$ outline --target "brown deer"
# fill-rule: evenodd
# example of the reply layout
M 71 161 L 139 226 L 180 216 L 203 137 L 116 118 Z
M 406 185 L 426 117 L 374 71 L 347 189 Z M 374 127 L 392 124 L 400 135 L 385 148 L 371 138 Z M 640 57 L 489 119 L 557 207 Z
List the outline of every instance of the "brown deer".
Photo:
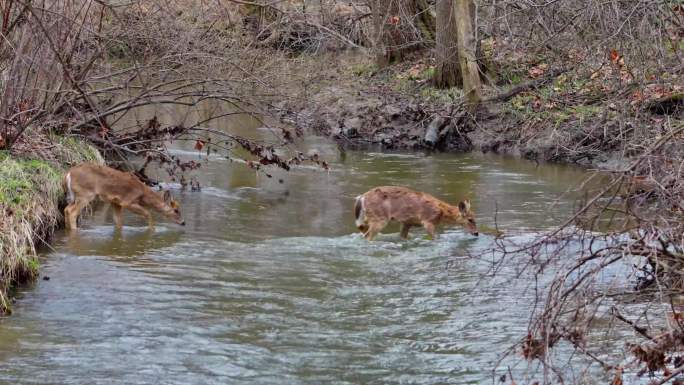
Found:
M 67 229 L 77 229 L 77 219 L 81 210 L 96 198 L 110 203 L 114 210 L 114 219 L 117 227 L 122 227 L 122 210 L 127 209 L 146 218 L 149 226 L 153 227 L 153 216 L 147 209 L 153 209 L 181 225 L 185 224 L 180 212 L 179 204 L 172 198 L 169 191 L 164 191 L 161 195 L 155 192 L 131 173 L 122 172 L 106 166 L 88 163 L 84 163 L 73 167 L 66 173 L 63 183 L 67 196 L 67 206 L 64 211 L 66 225 Z
M 441 224 L 460 224 L 471 234 L 478 236 L 478 231 L 469 200 L 465 200 L 454 206 L 448 204 L 429 194 L 412 190 L 404 187 L 392 186 L 384 186 L 374 188 L 356 198 L 355 207 L 356 226 L 364 235 L 366 239 L 371 240 L 391 221 L 399 222 L 401 226 L 400 234 L 402 238 L 407 239 L 409 230 L 412 226 L 423 226 L 432 239 L 435 239 L 435 228 Z

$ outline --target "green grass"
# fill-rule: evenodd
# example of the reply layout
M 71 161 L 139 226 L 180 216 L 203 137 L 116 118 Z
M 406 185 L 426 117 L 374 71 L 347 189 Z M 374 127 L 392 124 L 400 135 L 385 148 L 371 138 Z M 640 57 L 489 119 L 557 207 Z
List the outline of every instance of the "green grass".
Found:
M 355 76 L 359 77 L 363 77 L 368 76 L 378 70 L 377 64 L 372 62 L 367 63 L 358 64 L 351 66 L 351 73 Z
M 58 203 L 61 193 L 60 173 L 51 165 L 43 161 L 35 159 L 16 159 L 10 156 L 4 156 L 0 163 L 0 236 L 0 310 L 9 311 L 10 301 L 7 297 L 7 291 L 13 285 L 34 278 L 37 273 L 34 240 L 40 228 L 57 226 L 58 218 Z
M 57 143 L 58 145 L 55 149 L 55 153 L 58 158 L 61 165 L 65 167 L 84 162 L 88 162 L 103 163 L 104 161 L 99 151 L 95 148 L 74 137 L 63 137 L 55 136 L 51 138 L 53 142 Z
M 59 179 L 59 173 L 55 168 L 46 162 L 35 159 L 15 159 L 6 156 L 0 160 L 0 207 L 9 208 L 15 210 L 20 210 L 31 201 L 35 193 L 48 187 L 40 183 L 53 180 Z
M 432 79 L 434 76 L 436 70 L 434 66 L 430 66 L 428 67 L 427 67 L 421 71 L 417 78 L 420 79 Z
M 512 85 L 517 85 L 521 83 L 524 77 L 523 76 L 523 75 L 516 73 L 512 73 L 505 79 Z
M 540 88 L 533 92 L 525 92 L 515 96 L 509 102 L 505 104 L 505 110 L 521 119 L 526 120 L 535 119 L 539 121 L 546 121 L 553 125 L 558 126 L 566 122 L 573 120 L 577 120 L 582 121 L 600 114 L 603 110 L 601 106 L 595 105 L 586 105 L 580 104 L 567 106 L 563 105 L 558 105 L 557 100 L 562 99 L 564 94 L 570 90 L 584 87 L 585 83 L 578 80 L 571 80 L 562 76 L 553 83 Z
M 594 116 L 598 114 L 602 111 L 602 107 L 595 105 L 577 105 L 570 108 L 574 115 L 578 117 L 583 118 Z
M 463 91 L 456 87 L 445 89 L 439 89 L 432 87 L 426 87 L 420 90 L 420 94 L 426 101 L 438 103 L 446 103 L 444 104 L 452 103 L 458 100 L 463 97 Z

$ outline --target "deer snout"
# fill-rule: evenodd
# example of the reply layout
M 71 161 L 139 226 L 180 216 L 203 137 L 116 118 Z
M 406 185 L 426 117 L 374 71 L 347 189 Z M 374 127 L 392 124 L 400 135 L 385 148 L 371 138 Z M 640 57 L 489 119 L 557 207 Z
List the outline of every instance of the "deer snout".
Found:
M 177 224 L 183 226 L 185 226 L 185 221 L 183 217 L 177 212 L 175 212 L 169 215 L 168 214 L 169 219 L 170 219 Z
M 474 236 L 479 236 L 479 232 L 477 228 L 477 226 L 474 220 L 475 219 L 469 219 L 467 223 L 466 224 L 466 228 L 468 232 Z
M 179 209 L 178 208 L 174 208 L 166 212 L 167 217 L 172 220 L 177 224 L 183 226 L 185 226 L 185 221 L 181 214 Z

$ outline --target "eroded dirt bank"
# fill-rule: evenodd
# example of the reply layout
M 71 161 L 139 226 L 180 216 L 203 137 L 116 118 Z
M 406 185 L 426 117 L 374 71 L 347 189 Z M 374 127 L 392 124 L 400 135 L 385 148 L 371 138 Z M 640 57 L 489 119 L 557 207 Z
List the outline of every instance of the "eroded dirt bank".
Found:
M 538 161 L 549 161 L 610 168 L 639 152 L 643 143 L 649 142 L 666 131 L 668 126 L 682 121 L 684 109 L 681 98 L 682 86 L 675 73 L 665 74 L 663 78 L 639 85 L 619 83 L 609 88 L 605 83 L 615 75 L 610 71 L 603 71 L 598 75 L 586 69 L 570 68 L 547 68 L 537 77 L 519 81 L 515 84 L 490 84 L 485 86 L 485 100 L 475 114 L 469 114 L 462 105 L 460 89 L 438 90 L 430 86 L 431 61 L 420 57 L 379 70 L 370 59 L 354 54 L 340 59 L 321 56 L 320 60 L 328 60 L 326 75 L 316 84 L 309 85 L 305 99 L 290 99 L 276 103 L 284 120 L 333 138 L 343 147 L 376 146 L 390 150 L 478 151 L 511 154 Z

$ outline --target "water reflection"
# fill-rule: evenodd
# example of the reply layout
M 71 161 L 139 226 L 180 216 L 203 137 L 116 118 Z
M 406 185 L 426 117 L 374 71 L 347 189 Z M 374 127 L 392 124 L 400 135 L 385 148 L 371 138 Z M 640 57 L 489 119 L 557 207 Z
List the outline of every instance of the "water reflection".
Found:
M 130 257 L 144 255 L 153 249 L 158 248 L 170 247 L 181 239 L 182 233 L 180 229 L 176 229 L 173 224 L 158 224 L 153 227 L 147 227 L 146 223 L 139 226 L 131 226 L 127 225 L 122 228 L 117 228 L 112 224 L 85 228 L 78 231 L 67 231 L 56 235 L 64 240 L 63 247 L 65 251 L 78 256 L 84 255 L 118 257 Z M 133 222 L 132 217 L 128 219 L 128 223 Z

